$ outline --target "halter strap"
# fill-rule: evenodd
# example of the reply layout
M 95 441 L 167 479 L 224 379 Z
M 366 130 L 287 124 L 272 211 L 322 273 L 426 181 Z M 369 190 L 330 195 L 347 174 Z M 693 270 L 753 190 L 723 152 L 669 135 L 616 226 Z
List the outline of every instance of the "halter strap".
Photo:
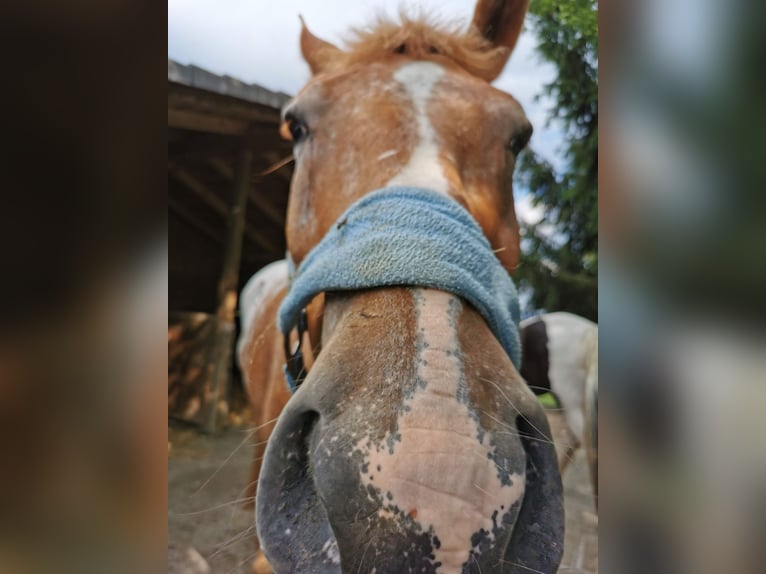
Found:
M 294 272 L 290 289 L 279 309 L 278 322 L 280 330 L 287 336 L 299 323 L 306 306 L 319 292 L 351 290 L 389 286 L 414 286 L 438 289 L 460 296 L 471 304 L 482 316 L 516 367 L 520 367 L 521 360 L 518 326 L 520 312 L 517 291 L 505 268 L 500 264 L 483 232 L 470 213 L 452 198 L 428 189 L 407 187 L 388 187 L 371 192 L 353 204 L 342 214 L 324 237 L 308 254 Z
M 291 392 L 294 393 L 304 380 L 307 374 L 304 362 L 302 349 L 303 337 L 307 329 L 307 316 L 305 307 L 301 312 L 297 327 L 297 331 L 298 339 L 296 348 L 292 351 L 290 341 L 290 332 L 284 334 L 284 348 L 286 361 L 283 367 L 283 372 Z

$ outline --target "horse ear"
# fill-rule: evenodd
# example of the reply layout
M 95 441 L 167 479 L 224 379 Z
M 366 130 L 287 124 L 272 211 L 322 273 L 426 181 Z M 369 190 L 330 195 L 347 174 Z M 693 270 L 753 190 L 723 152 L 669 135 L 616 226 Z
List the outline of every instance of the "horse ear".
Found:
M 339 48 L 315 36 L 307 27 L 301 15 L 300 19 L 302 26 L 300 41 L 302 56 L 309 66 L 313 76 L 329 69 L 337 58 L 342 53 Z
M 502 71 L 515 46 L 522 29 L 523 23 L 529 4 L 529 0 L 478 0 L 475 9 L 472 22 L 472 28 L 481 36 L 490 42 L 493 47 L 504 48 L 493 67 L 487 70 L 486 77 L 488 81 L 494 80 Z

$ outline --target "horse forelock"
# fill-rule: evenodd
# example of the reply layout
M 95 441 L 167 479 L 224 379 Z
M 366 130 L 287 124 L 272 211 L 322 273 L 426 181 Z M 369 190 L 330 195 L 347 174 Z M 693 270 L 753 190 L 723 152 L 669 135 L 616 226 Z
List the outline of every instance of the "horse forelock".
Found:
M 471 26 L 468 30 L 463 30 L 463 23 L 455 21 L 447 21 L 423 14 L 412 16 L 404 10 L 400 10 L 398 21 L 380 14 L 371 24 L 365 27 L 352 29 L 348 42 L 348 49 L 339 56 L 336 65 L 343 67 L 359 63 L 366 63 L 381 59 L 393 53 L 403 53 L 415 59 L 427 59 L 439 55 L 447 58 L 472 75 L 487 79 L 496 71 L 498 62 L 508 55 L 508 48 L 494 46 Z

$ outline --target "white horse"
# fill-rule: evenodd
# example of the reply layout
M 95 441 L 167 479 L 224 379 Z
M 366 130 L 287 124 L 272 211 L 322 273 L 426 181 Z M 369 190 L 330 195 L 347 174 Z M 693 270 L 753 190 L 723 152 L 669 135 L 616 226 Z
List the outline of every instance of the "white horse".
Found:
M 598 325 L 586 319 L 567 312 L 555 312 L 532 317 L 521 322 L 522 364 L 521 373 L 529 386 L 538 394 L 549 392 L 555 396 L 561 406 L 570 436 L 565 448 L 558 449 L 559 465 L 562 473 L 578 448 L 583 445 L 586 449 L 594 494 L 597 498 L 597 408 L 598 386 Z

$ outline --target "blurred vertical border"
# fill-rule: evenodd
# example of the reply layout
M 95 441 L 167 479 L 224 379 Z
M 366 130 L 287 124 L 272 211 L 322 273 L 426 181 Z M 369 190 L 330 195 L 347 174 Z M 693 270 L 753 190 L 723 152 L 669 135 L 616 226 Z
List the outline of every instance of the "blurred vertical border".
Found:
M 166 183 L 165 166 L 166 14 L 164 5 L 123 0 L 77 0 L 66 2 L 4 2 L 0 8 L 0 100 L 2 104 L 0 170 L 0 241 L 3 265 L 0 274 L 0 465 L 0 572 L 164 572 L 166 551 L 166 476 L 167 288 Z
M 739 573 L 763 571 L 766 516 L 766 350 L 763 297 L 766 291 L 766 238 L 764 126 L 764 83 L 763 8 L 752 3 L 705 0 L 657 0 L 640 2 L 605 2 L 600 4 L 600 102 L 602 109 L 599 185 L 600 265 L 599 291 L 601 395 L 600 563 L 605 573 Z

